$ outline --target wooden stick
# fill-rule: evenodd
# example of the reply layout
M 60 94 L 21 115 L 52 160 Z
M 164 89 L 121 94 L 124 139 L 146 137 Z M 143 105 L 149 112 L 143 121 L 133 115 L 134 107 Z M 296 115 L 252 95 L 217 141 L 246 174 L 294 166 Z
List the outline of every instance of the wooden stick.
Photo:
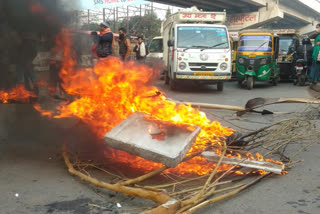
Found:
M 247 110 L 243 107 L 239 106 L 223 105 L 217 104 L 201 103 L 195 103 L 181 102 L 177 102 L 176 100 L 176 103 L 180 104 L 191 105 L 193 107 L 198 108 L 215 109 L 227 110 L 236 111 L 245 111 Z
M 213 203 L 215 203 L 222 200 L 233 196 L 237 194 L 243 190 L 255 184 L 267 176 L 271 174 L 272 173 L 268 173 L 259 177 L 253 181 L 233 191 L 228 193 L 203 202 L 191 208 L 186 212 L 183 213 L 186 214 L 191 214 L 200 209 Z
M 197 187 L 181 191 L 179 192 L 175 192 L 168 195 L 173 196 L 174 196 L 190 192 L 197 190 L 199 190 L 203 188 L 202 186 L 198 187 Z M 227 184 L 232 182 L 232 180 L 228 180 L 230 181 L 226 181 L 217 183 L 214 185 L 212 186 L 217 186 Z
M 171 199 L 171 200 L 157 207 L 147 211 L 145 211 L 139 214 L 176 214 L 176 212 L 180 207 L 180 201 L 173 199 Z
M 171 199 L 168 195 L 163 192 L 156 192 L 143 189 L 140 188 L 128 187 L 117 184 L 112 184 L 104 182 L 86 175 L 76 170 L 75 170 L 66 153 L 66 145 L 64 144 L 63 148 L 63 152 L 62 152 L 65 163 L 68 168 L 69 173 L 75 175 L 79 177 L 83 180 L 88 182 L 94 185 L 117 192 L 120 192 L 129 196 L 136 196 L 142 198 L 151 200 L 159 204 L 161 204 L 165 203 Z
M 221 155 L 221 157 L 220 155 L 217 163 L 213 171 L 207 180 L 205 184 L 199 193 L 195 196 L 194 200 L 197 201 L 203 194 L 206 189 L 210 183 L 212 179 L 216 173 L 222 162 L 224 157 L 227 150 L 226 142 L 224 141 L 223 151 Z
M 167 169 L 169 168 L 166 166 L 164 166 L 160 168 L 149 173 L 136 178 L 121 182 L 116 183 L 120 185 L 126 186 L 139 183 L 145 180 L 158 174 Z

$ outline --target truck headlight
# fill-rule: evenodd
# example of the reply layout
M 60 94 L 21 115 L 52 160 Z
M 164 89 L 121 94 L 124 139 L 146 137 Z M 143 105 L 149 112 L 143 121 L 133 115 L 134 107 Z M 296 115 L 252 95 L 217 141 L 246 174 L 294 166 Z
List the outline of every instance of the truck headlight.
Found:
M 239 58 L 238 61 L 240 64 L 244 64 L 244 59 L 243 58 Z
M 226 70 L 228 66 L 227 63 L 223 63 L 221 64 L 220 65 L 220 69 L 222 70 Z
M 186 69 L 186 65 L 187 66 L 185 62 L 180 62 L 179 65 L 179 69 L 183 70 Z
M 267 64 L 267 58 L 262 58 L 260 62 L 261 65 L 263 65 Z

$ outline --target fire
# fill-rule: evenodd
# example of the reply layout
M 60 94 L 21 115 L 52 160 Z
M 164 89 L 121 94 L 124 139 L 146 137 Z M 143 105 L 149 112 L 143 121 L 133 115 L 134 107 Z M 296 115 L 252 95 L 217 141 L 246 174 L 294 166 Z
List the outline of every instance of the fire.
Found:
M 13 101 L 28 102 L 28 99 L 36 97 L 36 95 L 32 92 L 26 90 L 23 86 L 24 85 L 20 85 L 8 91 L 4 91 L 0 90 L 0 102 L 5 103 L 5 104 L 10 102 L 8 101 Z
M 52 112 L 42 110 L 38 104 L 34 107 L 44 115 L 56 118 L 60 118 L 76 116 L 91 127 L 98 137 L 102 138 L 109 131 L 134 112 L 144 112 L 152 118 L 156 120 L 165 121 L 180 126 L 197 126 L 201 127 L 201 131 L 192 147 L 186 156 L 201 151 L 210 146 L 221 145 L 224 138 L 231 135 L 235 131 L 230 128 L 224 127 L 217 121 L 211 121 L 206 117 L 205 113 L 193 108 L 189 105 L 177 104 L 167 100 L 164 94 L 151 84 L 154 79 L 157 75 L 155 71 L 143 65 L 138 65 L 133 62 L 123 63 L 117 58 L 109 58 L 102 60 L 92 69 L 83 69 L 75 70 L 76 64 L 72 57 L 70 33 L 65 30 L 57 37 L 57 46 L 63 49 L 63 65 L 60 76 L 63 80 L 63 86 L 67 93 L 79 97 L 69 104 L 62 104 L 58 106 L 56 114 Z M 216 163 L 207 162 L 205 158 L 197 156 L 188 161 L 179 164 L 176 168 L 166 170 L 166 172 L 172 172 L 180 174 L 195 174 L 202 175 L 210 173 L 216 165 Z M 141 169 L 145 171 L 153 170 L 163 166 L 162 164 L 152 162 L 132 155 L 122 151 L 112 149 L 104 154 L 108 158 L 115 159 L 132 167 Z M 233 166 L 221 164 L 219 171 L 229 169 Z M 238 157 L 242 155 L 237 154 Z

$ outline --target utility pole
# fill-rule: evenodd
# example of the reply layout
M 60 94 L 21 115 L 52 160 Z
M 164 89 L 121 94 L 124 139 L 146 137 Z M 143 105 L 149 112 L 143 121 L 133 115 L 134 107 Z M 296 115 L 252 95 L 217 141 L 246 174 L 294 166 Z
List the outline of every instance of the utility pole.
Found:
M 105 8 L 103 8 L 103 22 L 107 21 L 106 20 L 106 17 Z
M 89 8 L 87 12 L 88 20 L 88 24 L 90 24 L 90 10 Z
M 113 30 L 115 33 L 116 29 L 116 10 L 117 9 L 113 8 L 113 13 L 114 27 L 113 25 L 114 28 Z
M 151 25 L 150 29 L 151 33 L 150 34 L 152 40 L 153 37 L 153 1 L 151 1 Z
M 115 31 L 117 31 L 119 27 L 118 24 L 118 7 L 116 7 L 116 27 Z
M 129 34 L 129 6 L 127 6 L 127 15 L 126 26 L 127 34 Z

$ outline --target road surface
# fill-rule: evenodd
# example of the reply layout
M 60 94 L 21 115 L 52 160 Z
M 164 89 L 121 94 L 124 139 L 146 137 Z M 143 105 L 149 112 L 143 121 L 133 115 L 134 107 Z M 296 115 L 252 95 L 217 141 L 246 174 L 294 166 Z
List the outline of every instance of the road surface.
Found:
M 9 129 L 9 136 L 0 139 L 0 214 L 22 214 L 29 213 L 36 214 L 51 213 L 55 214 L 110 213 L 138 213 L 143 208 L 153 204 L 139 199 L 128 197 L 109 191 L 101 190 L 88 184 L 69 174 L 63 162 L 61 155 L 61 143 L 81 133 L 81 137 L 72 145 L 82 148 L 87 154 L 96 156 L 101 154 L 96 152 L 99 148 L 92 142 L 92 137 L 85 127 L 79 127 L 77 134 L 67 128 L 74 125 L 75 121 L 49 121 L 41 116 L 28 105 L 14 106 L 14 110 L 8 110 L 9 106 L 2 105 L 0 111 L 9 113 L 0 117 L 0 129 Z M 304 163 L 298 164 L 284 176 L 275 176 L 264 180 L 259 184 L 224 202 L 215 204 L 200 210 L 198 214 L 238 214 L 242 213 L 251 214 L 293 213 L 302 214 L 320 214 L 320 147 L 319 143 L 305 150 L 298 158 L 303 159 Z M 256 97 L 310 97 L 306 87 L 297 87 L 290 83 L 282 83 L 276 87 L 264 84 L 260 84 L 253 90 L 240 89 L 235 81 L 226 84 L 223 92 L 216 91 L 215 86 L 208 86 L 200 88 L 192 85 L 182 85 L 178 91 L 172 92 L 160 81 L 155 84 L 171 98 L 177 100 L 193 102 L 201 102 L 244 106 L 247 100 Z M 222 110 L 213 110 L 208 112 L 208 118 L 219 120 L 224 126 L 229 126 L 243 132 L 265 126 L 269 123 L 280 119 L 280 116 L 270 115 L 247 114 L 239 120 L 234 120 L 229 124 L 228 118 L 234 117 L 233 112 Z M 283 104 L 267 107 L 268 110 L 283 112 L 303 111 L 306 106 L 302 104 Z M 108 209 L 94 207 L 87 204 L 95 204 Z M 117 203 L 121 203 L 121 208 L 117 207 Z

